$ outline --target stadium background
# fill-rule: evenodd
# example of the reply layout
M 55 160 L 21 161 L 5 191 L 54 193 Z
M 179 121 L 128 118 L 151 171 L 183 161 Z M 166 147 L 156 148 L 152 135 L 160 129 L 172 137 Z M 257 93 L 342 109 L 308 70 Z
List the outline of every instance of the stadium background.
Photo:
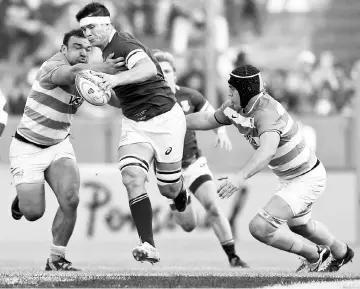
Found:
M 357 130 L 358 72 L 360 68 L 360 2 L 356 0 L 210 0 L 124 0 L 102 2 L 110 7 L 114 26 L 129 31 L 151 48 L 159 48 L 172 52 L 176 57 L 178 69 L 178 83 L 198 89 L 216 108 L 227 96 L 227 75 L 234 66 L 247 62 L 262 69 L 269 92 L 284 105 L 307 130 L 316 146 L 317 154 L 328 170 L 328 184 L 326 192 L 315 206 L 314 217 L 328 225 L 329 229 L 346 242 L 359 246 L 360 240 L 359 194 L 356 186 L 358 141 Z M 0 204 L 0 215 L 2 231 L 0 235 L 0 267 L 41 268 L 51 241 L 50 228 L 57 202 L 48 188 L 47 211 L 42 219 L 36 223 L 16 222 L 11 219 L 9 207 L 15 193 L 8 167 L 8 148 L 23 111 L 27 93 L 36 71 L 45 59 L 59 50 L 63 33 L 77 26 L 74 15 L 86 0 L 1 0 L 0 5 L 0 88 L 8 101 L 9 122 L 0 141 L 0 178 L 2 197 Z M 132 259 L 130 252 L 137 239 L 128 208 L 126 194 L 116 167 L 117 144 L 119 140 L 121 113 L 109 107 L 98 108 L 85 104 L 78 112 L 72 128 L 71 138 L 80 166 L 82 183 L 78 222 L 68 250 L 70 259 L 86 268 L 144 268 Z M 189 235 L 176 228 L 168 214 L 166 201 L 159 195 L 152 175 L 148 185 L 156 217 L 154 224 L 162 258 L 160 269 L 199 267 L 226 269 L 227 261 L 207 223 L 203 210 L 199 209 L 199 228 Z M 257 243 L 248 232 L 247 223 L 275 190 L 276 180 L 266 169 L 247 183 L 247 198 L 234 198 L 220 203 L 230 217 L 239 202 L 245 202 L 243 210 L 237 215 L 233 227 L 240 253 L 257 269 L 288 268 L 298 265 L 296 257 L 281 253 Z M 231 126 L 228 130 L 235 149 L 229 153 L 213 147 L 215 135 L 211 132 L 198 132 L 200 146 L 216 176 L 236 172 L 252 153 L 250 146 Z M 357 260 L 344 271 L 359 273 L 360 264 Z M 99 51 L 93 50 L 92 62 L 99 61 Z

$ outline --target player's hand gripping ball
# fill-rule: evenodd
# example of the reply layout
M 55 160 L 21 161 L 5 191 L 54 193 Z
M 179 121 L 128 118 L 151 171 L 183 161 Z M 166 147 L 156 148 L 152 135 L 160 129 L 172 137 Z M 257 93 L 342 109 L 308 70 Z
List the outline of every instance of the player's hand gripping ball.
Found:
M 78 93 L 88 102 L 96 106 L 102 106 L 108 103 L 111 97 L 111 92 L 101 89 L 98 85 L 102 80 L 102 75 L 92 70 L 82 70 L 75 76 L 75 85 Z

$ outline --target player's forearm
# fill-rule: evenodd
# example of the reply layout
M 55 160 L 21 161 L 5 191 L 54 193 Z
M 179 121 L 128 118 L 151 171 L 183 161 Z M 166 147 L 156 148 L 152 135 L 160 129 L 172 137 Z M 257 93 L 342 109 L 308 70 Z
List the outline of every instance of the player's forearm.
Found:
M 196 112 L 198 113 L 194 113 L 187 115 L 186 116 L 187 128 L 193 130 L 209 130 L 217 128 L 221 126 L 221 124 L 217 123 L 215 120 L 212 112 Z
M 109 105 L 117 108 L 121 108 L 120 104 L 120 100 L 119 99 L 116 95 L 112 89 L 111 92 L 111 97 L 108 103 Z
M 239 173 L 243 176 L 244 180 L 245 180 L 251 177 L 260 171 L 268 165 L 272 159 L 275 153 L 271 152 L 265 148 L 267 147 L 265 146 L 260 146 L 255 152 L 250 159 L 242 168 Z
M 157 75 L 157 70 L 155 65 L 137 65 L 139 66 L 135 66 L 129 70 L 121 72 L 120 72 L 114 76 L 118 79 L 116 79 L 117 86 L 139 83 L 143 82 Z

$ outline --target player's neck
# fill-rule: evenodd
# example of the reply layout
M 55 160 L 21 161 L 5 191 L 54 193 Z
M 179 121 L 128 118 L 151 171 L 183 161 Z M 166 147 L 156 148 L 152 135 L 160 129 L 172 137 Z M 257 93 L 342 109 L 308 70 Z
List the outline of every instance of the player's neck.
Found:
M 242 109 L 243 113 L 247 114 L 251 112 L 254 108 L 259 99 L 264 95 L 264 93 L 262 90 L 259 94 L 251 98 L 249 102 L 246 106 L 246 107 Z

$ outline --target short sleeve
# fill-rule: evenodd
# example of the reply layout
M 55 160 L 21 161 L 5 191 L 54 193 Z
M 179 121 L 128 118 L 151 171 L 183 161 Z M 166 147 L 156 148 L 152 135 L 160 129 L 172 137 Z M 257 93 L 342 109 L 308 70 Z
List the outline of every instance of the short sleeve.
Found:
M 125 66 L 129 69 L 130 69 L 135 66 L 135 65 L 138 61 L 149 57 L 145 51 L 142 46 L 134 41 L 131 41 L 127 40 L 129 41 L 124 41 L 122 42 L 116 47 L 117 53 L 125 58 Z
M 263 133 L 268 132 L 275 132 L 281 135 L 283 130 L 284 130 L 286 124 L 281 115 L 276 112 L 277 111 L 267 110 L 260 110 L 255 113 L 254 118 L 254 124 L 257 129 L 259 138 Z
M 224 125 L 231 125 L 232 123 L 229 118 L 225 115 L 224 111 L 231 105 L 231 101 L 229 100 L 227 100 L 227 101 L 223 103 L 221 107 L 215 111 L 214 116 L 217 122 Z
M 52 81 L 52 77 L 53 73 L 59 69 L 61 67 L 65 65 L 70 65 L 64 60 L 47 60 L 41 67 L 39 73 L 40 73 L 39 77 L 39 81 L 42 83 L 43 82 L 50 83 L 48 82 L 53 83 Z

